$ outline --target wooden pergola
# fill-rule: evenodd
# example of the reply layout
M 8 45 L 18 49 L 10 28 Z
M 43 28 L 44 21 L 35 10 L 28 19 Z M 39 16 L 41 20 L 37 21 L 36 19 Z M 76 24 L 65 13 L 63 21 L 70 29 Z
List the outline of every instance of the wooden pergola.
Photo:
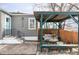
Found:
M 40 47 L 42 51 L 42 48 L 64 48 L 69 47 L 70 48 L 74 48 L 78 47 L 78 51 L 79 49 L 79 35 L 78 38 L 78 44 L 68 44 L 58 45 L 48 44 L 44 44 L 43 41 L 43 34 L 42 36 L 43 32 L 43 25 L 47 22 L 58 22 L 59 24 L 59 30 L 61 28 L 60 25 L 61 27 L 61 22 L 63 22 L 68 19 L 70 18 L 74 20 L 78 25 L 78 35 L 79 33 L 79 12 L 58 12 L 44 11 L 36 11 L 35 10 L 34 15 L 36 19 L 36 20 L 40 22 Z M 78 20 L 74 18 L 76 17 L 74 16 L 78 17 Z

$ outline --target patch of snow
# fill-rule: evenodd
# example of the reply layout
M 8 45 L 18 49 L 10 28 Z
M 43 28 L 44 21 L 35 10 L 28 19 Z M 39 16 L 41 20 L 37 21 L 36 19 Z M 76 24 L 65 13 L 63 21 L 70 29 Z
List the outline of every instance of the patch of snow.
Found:
M 0 40 L 0 44 L 18 44 L 23 43 L 23 41 L 19 39 L 13 38 L 9 37 L 11 38 L 2 38 L 4 39 Z
M 27 36 L 29 37 L 22 37 L 26 40 L 38 40 L 38 37 L 36 36 L 31 37 L 33 36 Z

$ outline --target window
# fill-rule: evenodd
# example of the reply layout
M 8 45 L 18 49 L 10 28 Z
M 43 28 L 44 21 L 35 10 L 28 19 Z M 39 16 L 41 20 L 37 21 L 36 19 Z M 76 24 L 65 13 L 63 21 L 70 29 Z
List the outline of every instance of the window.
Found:
M 35 18 L 29 18 L 28 21 L 28 29 L 31 30 L 35 30 L 36 28 L 36 22 Z
M 24 17 L 22 17 L 22 27 L 24 27 Z
M 9 22 L 10 18 L 6 18 L 6 22 Z

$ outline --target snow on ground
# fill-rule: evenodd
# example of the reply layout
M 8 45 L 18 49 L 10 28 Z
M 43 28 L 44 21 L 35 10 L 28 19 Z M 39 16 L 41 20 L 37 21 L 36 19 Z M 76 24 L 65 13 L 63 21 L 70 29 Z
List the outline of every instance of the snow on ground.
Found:
M 26 37 L 22 37 L 26 40 L 38 40 L 38 37 L 36 36 L 30 36 Z
M 21 38 L 11 37 L 4 37 L 4 38 L 0 40 L 0 44 L 18 44 L 23 43 L 23 40 Z M 28 36 L 30 37 L 23 37 L 25 41 L 26 40 L 38 40 L 38 37 L 32 37 Z
M 18 44 L 23 43 L 23 40 L 18 39 L 14 37 L 4 37 L 4 38 L 0 40 L 0 44 Z

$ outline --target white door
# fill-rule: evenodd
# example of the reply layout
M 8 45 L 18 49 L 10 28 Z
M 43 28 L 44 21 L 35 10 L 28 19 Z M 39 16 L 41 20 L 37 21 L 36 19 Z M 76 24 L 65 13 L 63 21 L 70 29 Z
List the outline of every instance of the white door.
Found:
M 6 18 L 5 29 L 5 35 L 11 35 L 11 19 L 10 18 Z

